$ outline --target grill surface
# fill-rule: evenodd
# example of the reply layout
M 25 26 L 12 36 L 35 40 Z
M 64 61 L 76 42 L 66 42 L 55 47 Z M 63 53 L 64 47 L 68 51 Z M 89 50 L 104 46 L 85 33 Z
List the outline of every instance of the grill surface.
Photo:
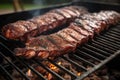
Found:
M 90 74 L 91 73 L 95 71 L 112 59 L 118 55 L 120 54 L 120 24 L 118 24 L 115 26 L 110 27 L 107 31 L 102 32 L 99 36 L 96 36 L 93 40 L 88 42 L 88 43 L 82 46 L 78 47 L 75 53 L 72 53 L 61 56 L 55 60 L 54 61 L 50 60 L 46 60 L 50 63 L 54 65 L 61 70 L 68 74 L 72 76 L 72 79 L 80 80 L 84 78 Z M 5 38 L 1 35 L 0 36 L 0 63 L 1 61 L 0 68 L 0 74 L 4 76 L 5 78 L 9 80 L 13 80 L 13 75 L 11 75 L 11 70 L 15 70 L 17 74 L 20 74 L 22 78 L 27 79 L 25 80 L 30 80 L 30 79 L 27 75 L 26 77 L 26 72 L 22 70 L 24 68 L 28 70 L 29 69 L 34 73 L 42 80 L 46 80 L 46 79 L 43 74 L 40 73 L 31 65 L 36 64 L 40 66 L 48 72 L 55 76 L 57 79 L 64 80 L 64 78 L 59 74 L 55 72 L 50 68 L 44 65 L 41 60 L 31 59 L 32 60 L 27 60 L 20 57 L 16 57 L 13 51 L 14 48 L 19 46 L 23 46 L 22 43 L 16 41 L 10 41 Z M 66 61 L 72 65 L 74 65 L 78 70 L 82 72 L 80 76 L 79 76 L 73 72 L 61 65 L 57 64 L 58 59 L 62 59 Z M 83 64 L 79 64 L 79 62 L 85 63 Z M 1 24 L 4 24 L 8 22 L 5 22 Z
M 115 57 L 120 54 L 119 47 L 120 49 L 120 33 L 120 25 L 118 25 L 115 27 L 110 28 L 106 33 L 106 31 L 102 33 L 93 40 L 86 44 L 81 47 L 78 47 L 75 53 L 73 54 L 69 54 L 69 59 L 66 55 L 59 57 L 67 61 L 73 65 L 77 66 L 80 71 L 81 69 L 83 73 L 84 72 L 81 76 L 78 76 L 72 72 L 68 69 L 67 69 L 62 66 L 57 64 L 57 60 L 56 59 L 54 63 L 52 60 L 47 60 L 52 64 L 53 64 L 62 70 L 63 70 L 70 75 L 74 77 L 74 79 L 79 80 L 83 79 L 84 78 L 102 66 Z M 6 79 L 7 78 L 12 80 L 14 78 L 11 75 L 9 70 L 7 69 L 14 69 L 20 73 L 25 79 L 29 80 L 29 79 L 23 71 L 21 71 L 21 69 L 19 65 L 23 65 L 24 67 L 25 68 L 30 69 L 32 71 L 41 78 L 44 79 L 45 79 L 42 74 L 41 74 L 34 69 L 29 62 L 32 62 L 32 64 L 37 64 L 41 66 L 49 72 L 54 75 L 61 80 L 65 79 L 58 74 L 53 71 L 42 63 L 41 62 L 43 61 L 32 59 L 34 60 L 25 60 L 19 57 L 15 57 L 15 56 L 12 50 L 10 50 L 10 46 L 12 45 L 7 44 L 6 39 L 3 38 L 3 36 L 0 36 L 4 41 L 5 42 L 0 43 L 0 54 L 1 58 L 5 60 L 7 62 L 4 64 L 1 63 L 0 67 L 2 72 L 5 72 L 2 74 L 7 75 Z M 84 62 L 84 64 L 89 65 L 90 65 L 91 69 L 89 69 L 85 66 L 84 65 L 80 65 L 78 62 Z M 13 59 L 12 62 L 8 59 L 8 55 L 9 56 Z M 74 59 L 74 60 L 71 59 L 75 58 Z M 75 60 L 77 61 L 74 61 Z M 90 61 L 91 60 L 93 61 Z

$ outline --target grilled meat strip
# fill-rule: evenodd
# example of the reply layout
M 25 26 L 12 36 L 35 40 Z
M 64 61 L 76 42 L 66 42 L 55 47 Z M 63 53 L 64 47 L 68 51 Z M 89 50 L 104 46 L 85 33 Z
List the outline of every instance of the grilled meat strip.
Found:
M 96 34 L 98 34 L 105 29 L 106 29 L 110 26 L 108 25 L 113 25 L 119 22 L 120 20 L 120 14 L 114 11 L 99 11 L 101 12 L 97 13 L 86 14 L 82 16 L 81 16 L 74 21 L 80 25 L 83 25 L 84 29 L 85 29 L 93 33 L 94 32 Z
M 15 51 L 16 55 L 19 56 L 23 56 L 27 58 L 31 58 L 34 57 L 43 59 L 46 58 L 50 57 L 54 57 L 58 56 L 62 54 L 68 53 L 75 50 L 78 45 L 82 44 L 82 43 L 87 41 L 87 37 L 86 39 L 87 36 L 83 35 L 77 31 L 71 28 L 71 27 L 72 26 L 68 27 L 56 33 L 51 34 L 49 35 L 41 36 L 34 38 L 27 39 L 29 40 L 26 43 L 26 47 L 24 48 L 16 48 Z M 63 31 L 63 35 L 62 33 Z M 29 50 L 30 48 L 30 52 Z M 74 37 L 75 36 L 77 37 Z
M 97 34 L 99 34 L 103 29 L 104 31 L 104 29 L 106 26 L 103 22 L 94 20 L 95 19 L 84 19 L 86 20 L 80 19 L 76 19 L 76 21 L 77 21 L 82 25 L 83 25 L 85 29 L 89 29 L 87 30 L 93 33 L 93 31 Z M 101 28 L 101 26 L 102 26 L 102 27 Z
M 50 11 L 43 15 L 35 17 L 31 19 L 25 21 L 23 20 L 8 24 L 3 27 L 2 32 L 5 37 L 9 39 L 13 39 L 14 40 L 19 39 L 23 41 L 24 41 L 29 37 L 31 37 L 36 36 L 45 31 L 53 29 L 57 27 L 66 23 L 69 23 L 74 20 L 74 19 L 82 14 L 87 13 L 87 10 L 85 8 L 77 6 L 70 6 L 68 7 L 64 7 L 59 9 L 55 9 Z M 68 9 L 69 8 L 71 9 Z
M 74 22 L 70 24 L 70 28 L 71 28 L 77 31 L 85 36 L 87 36 L 88 39 L 91 38 L 89 39 L 93 39 L 94 34 L 93 34 L 90 32 L 86 30 L 81 26 L 78 24 Z
M 120 13 L 118 13 L 114 11 L 100 11 L 98 14 L 94 13 L 93 16 L 97 19 L 102 21 L 106 21 L 106 25 L 107 24 L 113 25 L 119 22 L 120 20 Z

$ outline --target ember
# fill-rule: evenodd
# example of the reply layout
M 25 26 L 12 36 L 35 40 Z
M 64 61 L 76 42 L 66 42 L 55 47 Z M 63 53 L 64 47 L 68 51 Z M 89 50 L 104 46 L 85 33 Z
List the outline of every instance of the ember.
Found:
M 58 68 L 54 65 L 52 64 L 49 65 L 50 69 L 54 70 Z
M 63 63 L 59 62 L 56 64 L 60 65 Z
M 85 80 L 92 80 L 90 79 L 95 80 L 108 80 L 110 78 L 114 78 L 114 76 L 110 77 L 109 76 L 108 70 L 107 66 L 103 66 L 101 69 L 93 73 L 84 79 Z M 75 66 L 70 64 L 70 63 L 65 60 L 61 58 L 60 58 L 56 60 L 56 64 L 60 65 L 68 69 L 72 72 L 76 74 L 77 76 L 81 76 L 84 72 L 85 71 L 80 70 Z M 47 61 L 42 61 L 42 63 L 50 68 L 50 69 L 58 74 L 66 80 L 73 80 L 74 78 L 70 75 L 63 71 L 53 64 L 46 60 Z M 47 71 L 42 67 L 38 65 L 32 64 L 30 65 L 41 74 L 43 75 L 43 77 L 49 80 L 56 80 L 57 78 L 57 77 Z M 37 75 L 30 69 L 23 68 L 21 71 L 25 72 L 26 74 L 30 79 L 31 80 L 43 80 L 37 76 L 39 75 Z M 12 75 L 14 78 L 14 80 L 24 80 L 24 79 L 19 72 L 17 72 L 14 68 L 12 71 Z M 89 70 L 92 68 L 88 65 L 87 68 Z M 78 63 L 83 64 L 82 62 L 78 62 Z M 115 72 L 116 74 L 116 71 Z M 118 73 L 117 74 L 118 76 Z M 116 78 L 116 75 L 115 76 Z
M 81 74 L 81 72 L 77 72 L 79 73 L 76 75 L 80 76 Z
M 28 69 L 28 72 L 27 70 L 26 74 L 28 77 L 33 77 L 33 75 L 30 69 Z
M 52 80 L 53 78 L 53 76 L 49 73 L 47 77 L 48 80 Z

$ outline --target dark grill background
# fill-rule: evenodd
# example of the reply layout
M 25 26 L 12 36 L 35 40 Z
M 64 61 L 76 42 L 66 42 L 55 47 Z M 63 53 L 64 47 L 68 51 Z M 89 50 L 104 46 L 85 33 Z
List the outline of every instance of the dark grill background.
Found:
M 78 47 L 75 53 L 74 54 L 72 53 L 68 55 L 67 54 L 59 57 L 58 59 L 60 58 L 77 67 L 77 69 L 81 71 L 82 72 L 81 76 L 78 76 L 72 72 L 68 69 L 62 66 L 57 64 L 57 59 L 53 61 L 51 60 L 46 60 L 50 63 L 54 65 L 65 72 L 66 73 L 72 76 L 72 80 L 73 79 L 79 80 L 84 78 L 90 74 L 91 73 L 95 71 L 112 59 L 120 54 L 120 25 L 118 24 L 113 26 L 112 26 L 107 30 L 103 32 L 99 35 L 94 38 L 94 39 L 90 41 L 86 44 L 81 47 Z M 33 60 L 28 60 L 18 57 L 15 56 L 13 50 L 14 48 L 19 46 L 23 46 L 21 42 L 10 41 L 5 38 L 1 35 L 0 36 L 0 63 L 1 61 L 0 67 L 1 75 L 2 75 L 7 79 L 13 80 L 13 75 L 12 77 L 11 73 L 13 69 L 16 70 L 16 73 L 19 73 L 23 79 L 29 80 L 29 79 L 28 75 L 27 77 L 25 71 L 22 71 L 23 67 L 24 68 L 28 70 L 29 69 L 34 73 L 40 77 L 38 78 L 45 79 L 44 76 L 37 71 L 36 71 L 32 65 L 32 64 L 36 64 L 40 66 L 53 75 L 57 78 L 61 80 L 65 79 L 64 78 L 60 76 L 60 75 L 53 71 L 48 67 L 43 64 L 41 60 L 31 59 Z M 82 5 L 88 7 L 91 12 L 96 11 L 102 10 L 103 7 L 106 7 L 103 9 L 110 9 L 110 8 L 118 11 L 119 10 L 118 6 L 108 5 L 110 6 L 104 4 L 88 3 L 84 4 L 80 3 L 73 3 L 76 5 Z M 30 13 L 26 11 L 26 12 L 10 14 L 6 15 L 1 15 L 0 17 L 1 25 L 3 25 L 10 22 L 16 21 L 17 19 L 19 20 L 19 18 L 15 18 L 14 20 L 14 17 L 16 17 L 20 15 L 23 16 L 20 19 L 27 19 L 33 16 L 27 15 L 26 17 L 22 15 L 20 14 L 26 14 Z M 39 11 L 41 14 L 48 10 L 49 10 L 49 7 L 48 9 L 44 9 Z M 81 65 L 78 63 L 81 62 L 85 64 Z M 31 13 L 32 13 L 37 10 L 33 10 L 33 12 L 31 10 Z M 91 66 L 89 70 L 87 66 Z M 1 20 L 4 18 L 5 18 L 5 20 Z M 96 7 L 97 6 L 99 7 Z M 41 12 L 42 11 L 44 12 Z

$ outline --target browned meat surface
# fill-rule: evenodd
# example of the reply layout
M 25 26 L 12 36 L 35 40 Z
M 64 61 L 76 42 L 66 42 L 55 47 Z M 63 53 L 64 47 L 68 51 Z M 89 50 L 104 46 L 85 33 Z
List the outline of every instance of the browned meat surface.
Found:
M 69 21 L 73 21 L 72 16 L 67 12 L 66 12 L 62 9 L 57 9 L 50 11 L 56 13 L 57 13 L 62 16 L 67 20 L 65 21 L 71 22 Z
M 93 15 L 99 20 L 106 21 L 107 24 L 112 24 L 113 25 L 120 21 L 120 13 L 118 13 L 114 11 L 100 11 L 98 14 L 94 13 Z
M 105 25 L 107 25 L 107 21 L 106 20 L 102 20 L 102 16 L 101 15 L 101 19 L 100 19 L 94 15 L 97 13 L 92 13 L 94 14 L 85 14 L 82 16 L 80 18 L 92 21 L 95 23 L 97 24 L 95 25 L 102 25 L 101 31 L 102 30 L 107 29 L 108 26 Z M 97 15 L 99 15 L 98 13 Z
M 20 50 L 20 48 L 16 48 L 15 51 L 17 56 L 24 56 L 27 58 L 37 57 L 38 58 L 42 58 L 42 59 L 52 56 L 50 55 L 55 56 L 57 56 L 59 53 L 60 55 L 59 48 L 57 47 L 47 39 L 47 36 L 42 36 L 40 37 L 34 38 L 28 39 L 30 40 L 26 43 L 26 47 L 25 48 L 21 48 Z M 32 53 L 27 53 L 28 50 L 29 52 L 29 49 L 33 51 L 34 51 L 35 54 L 33 56 Z M 22 54 L 21 55 L 20 51 L 24 51 Z M 27 51 L 25 52 L 24 50 L 25 50 Z M 24 54 L 25 54 L 27 55 L 25 56 Z
M 75 22 L 84 29 L 88 31 L 89 33 L 94 34 L 94 29 L 90 26 L 84 21 L 80 19 L 76 19 Z
M 27 38 L 30 37 L 36 36 L 45 31 L 53 29 L 56 27 L 58 27 L 63 24 L 68 23 L 69 23 L 75 19 L 73 18 L 75 18 L 81 15 L 82 14 L 87 12 L 85 8 L 80 7 L 76 6 L 69 6 L 68 8 L 70 7 L 72 10 L 69 9 L 70 10 L 65 9 L 67 8 L 65 7 L 59 9 L 55 9 L 48 12 L 43 15 L 35 17 L 29 20 L 25 21 L 19 21 L 5 25 L 2 30 L 3 35 L 7 38 L 10 39 L 15 39 L 13 40 L 19 39 L 23 41 L 26 41 Z
M 101 22 L 98 21 L 87 19 L 82 21 L 86 22 L 85 23 L 93 29 L 95 30 L 93 31 L 97 34 L 99 34 L 102 30 L 102 28 L 100 24 L 99 23 Z M 98 24 L 97 25 L 97 23 L 98 23 Z
M 57 31 L 57 35 L 64 39 L 64 40 L 68 42 L 74 46 L 77 46 L 78 42 L 75 38 L 72 37 L 62 30 L 58 32 Z
M 74 21 L 80 25 L 80 26 L 84 26 L 82 27 L 92 33 L 98 34 L 105 29 L 109 28 L 108 27 L 108 25 L 113 25 L 120 21 L 120 14 L 114 11 L 101 11 L 98 13 L 84 14 L 85 15 L 81 16 Z
M 79 14 L 79 13 L 85 14 L 85 13 L 88 13 L 88 11 L 87 8 L 81 6 L 69 6 L 69 8 L 74 9 L 75 12 L 77 12 Z M 66 7 L 65 8 L 66 8 Z M 68 7 L 67 7 L 68 8 Z M 78 12 L 77 12 L 78 11 Z M 78 12 L 79 12 L 79 13 Z M 80 16 L 80 15 L 79 16 Z
M 27 58 L 31 58 L 34 57 L 43 59 L 46 58 L 51 57 L 55 57 L 63 54 L 68 53 L 75 50 L 78 45 L 79 43 L 79 45 L 82 44 L 82 43 L 87 41 L 86 36 L 85 36 L 71 28 L 69 28 L 70 26 L 69 27 L 62 30 L 56 33 L 51 34 L 49 35 L 41 36 L 33 38 L 28 39 L 26 43 L 26 47 L 24 48 L 16 48 L 15 51 L 16 55 L 19 56 L 23 56 Z
M 77 18 L 78 17 L 80 16 L 80 12 L 72 7 L 65 7 L 65 9 L 69 10 L 77 14 Z M 85 13 L 87 13 L 86 11 Z
M 94 35 L 95 34 L 92 34 L 88 31 L 83 28 L 81 28 L 83 27 L 75 23 L 71 23 L 70 25 L 70 29 L 71 28 L 77 31 L 85 36 L 87 37 L 85 38 L 89 38 L 92 39 Z
M 112 12 L 113 14 L 110 13 L 110 11 L 102 11 L 102 12 L 90 14 L 86 14 L 81 17 L 77 18 L 74 22 L 70 23 L 70 25 L 68 27 L 61 30 L 55 33 L 47 35 L 43 35 L 36 37 L 28 38 L 28 39 L 25 45 L 27 46 L 24 48 L 17 48 L 16 47 L 15 52 L 17 56 L 22 56 L 26 58 L 34 58 L 32 57 L 43 59 L 50 57 L 54 58 L 54 57 L 67 53 L 71 52 L 75 50 L 77 46 L 81 45 L 87 42 L 88 40 L 93 38 L 94 36 L 94 34 L 98 34 L 109 26 L 109 25 L 117 23 L 120 19 L 120 17 L 117 13 L 113 12 Z M 45 22 L 50 21 L 47 24 L 50 24 L 56 21 L 57 20 L 61 20 L 66 18 L 68 17 L 61 17 L 61 15 L 56 12 L 52 11 L 54 12 L 49 13 L 45 16 L 41 17 L 37 17 L 40 18 L 41 18 L 40 21 L 44 23 L 42 24 L 46 24 Z M 68 8 L 66 7 L 65 9 L 60 10 L 61 13 L 61 14 L 73 16 L 73 13 L 76 13 L 74 12 L 71 13 L 72 9 L 71 11 L 69 11 L 71 8 L 69 10 L 65 10 Z M 29 23 L 31 22 L 28 22 L 28 24 L 24 24 L 25 26 L 25 30 L 28 30 L 32 28 L 28 27 Z M 48 20 L 50 19 L 54 19 L 52 21 Z M 55 16 L 54 17 L 51 15 L 55 14 Z M 47 18 L 47 16 L 50 16 L 50 18 Z M 60 24 L 56 22 L 55 24 Z M 61 12 L 63 10 L 65 11 L 63 12 Z M 35 24 L 36 23 L 32 24 L 35 25 Z M 45 19 L 43 18 L 46 17 Z M 37 20 L 37 18 L 35 19 Z M 39 22 L 39 18 L 38 20 Z M 54 26 L 53 24 L 52 26 Z M 19 25 L 19 22 L 18 23 Z
M 15 51 L 17 56 L 22 56 L 28 58 L 32 58 L 32 57 L 44 59 L 50 57 L 54 58 L 54 57 L 67 53 L 71 52 L 75 50 L 77 46 L 81 45 L 87 42 L 88 40 L 93 38 L 94 34 L 98 34 L 109 26 L 109 25 L 114 24 L 118 22 L 120 18 L 119 15 L 113 12 L 112 12 L 113 14 L 112 14 L 108 11 L 104 11 L 102 12 L 90 14 L 86 14 L 81 17 L 77 18 L 74 22 L 70 23 L 70 25 L 68 27 L 61 30 L 55 33 L 48 35 L 42 35 L 37 37 L 31 38 L 28 39 L 26 43 L 26 47 L 24 48 L 16 48 Z M 51 16 L 50 19 L 53 19 L 53 22 L 51 21 L 50 21 L 45 15 L 46 19 L 42 18 L 44 19 L 42 20 L 46 22 L 49 21 L 47 24 L 53 23 L 54 21 L 57 20 L 62 20 L 62 18 L 60 19 L 60 14 L 56 14 L 58 13 L 53 11 L 50 13 L 47 14 L 51 14 L 47 16 L 54 14 L 56 15 L 55 17 Z M 68 15 L 71 16 L 76 12 L 68 11 L 73 8 L 71 8 L 68 10 L 67 11 L 67 6 L 65 9 L 59 10 L 61 14 L 64 14 L 64 16 L 66 15 L 65 19 L 66 18 L 70 18 L 66 16 Z M 25 29 L 28 29 L 29 27 L 28 28 L 26 27 Z M 57 24 L 59 23 L 54 23 Z M 112 15 L 114 14 L 114 16 Z M 53 24 L 52 26 L 54 26 Z M 99 17 L 100 16 L 102 17 Z M 64 17 L 63 18 L 64 20 Z
M 78 32 L 73 29 L 69 28 L 65 29 L 64 28 L 64 32 L 71 36 L 72 37 L 77 40 L 79 45 L 82 44 L 87 41 L 87 40 L 86 36 L 85 36 Z
M 17 21 L 17 22 L 10 24 L 4 26 L 2 30 L 3 35 L 8 38 L 11 37 L 11 39 L 19 38 L 18 37 L 18 35 L 21 36 L 25 34 L 25 33 L 29 31 L 37 28 L 37 25 L 28 21 Z M 34 26 L 34 27 L 33 28 L 33 26 Z
M 68 13 L 69 14 L 73 17 L 73 19 L 77 17 L 77 14 L 71 10 L 67 9 L 63 8 L 65 9 L 62 9 L 63 11 Z
M 51 35 L 49 35 L 48 38 L 51 39 L 51 40 L 53 43 L 54 44 L 58 47 L 59 47 L 59 49 L 61 53 L 59 54 L 62 54 L 70 52 L 75 50 L 75 46 L 71 45 L 70 43 L 66 41 L 62 38 L 55 34 Z

